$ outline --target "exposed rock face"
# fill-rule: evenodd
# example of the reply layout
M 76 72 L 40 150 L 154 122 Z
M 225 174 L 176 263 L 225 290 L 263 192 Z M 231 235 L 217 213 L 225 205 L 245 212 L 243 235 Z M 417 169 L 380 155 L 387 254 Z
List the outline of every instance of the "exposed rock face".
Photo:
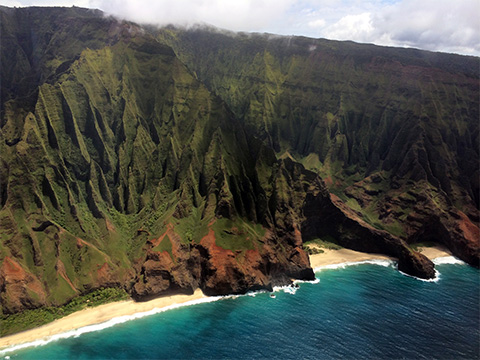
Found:
M 429 218 L 422 227 L 409 238 L 407 242 L 416 242 L 420 239 L 423 241 L 434 241 L 442 243 L 451 250 L 454 255 L 464 261 L 473 266 L 478 268 L 480 265 L 480 230 L 466 215 L 459 211 L 454 211 L 449 214 L 434 215 Z
M 434 264 L 426 257 L 422 254 L 413 251 L 405 247 L 400 250 L 398 265 L 398 270 L 410 275 L 425 279 L 431 279 L 435 277 Z
M 0 270 L 0 293 L 7 293 L 12 297 L 11 301 L 5 304 L 9 307 L 5 309 L 8 312 L 18 312 L 24 309 L 32 309 L 46 304 L 46 295 L 40 282 L 32 274 L 28 273 L 15 261 L 9 257 L 5 257 Z M 36 294 L 36 296 L 32 296 L 32 294 Z
M 398 258 L 398 268 L 405 273 L 425 279 L 429 279 L 435 276 L 433 263 L 423 255 L 408 248 L 406 242 L 392 235 L 385 231 L 376 229 L 364 221 L 361 214 L 357 214 L 349 208 L 335 195 L 329 194 L 322 181 L 318 177 L 311 185 L 305 199 L 304 214 L 305 220 L 302 226 L 303 235 L 306 239 L 318 237 L 333 236 L 342 246 L 359 251 L 385 254 Z
M 149 250 L 141 271 L 132 289 L 133 297 L 138 300 L 147 300 L 155 296 L 176 293 L 192 293 L 197 288 L 201 288 L 206 295 L 242 294 L 251 291 L 262 289 L 272 290 L 273 286 L 277 284 L 288 284 L 293 279 L 314 280 L 314 274 L 310 267 L 308 257 L 301 247 L 293 248 L 288 254 L 274 249 L 278 241 L 269 231 L 262 240 L 263 244 L 257 248 L 244 251 L 234 251 L 220 247 L 216 244 L 214 231 L 210 228 L 208 234 L 202 238 L 199 244 L 193 243 L 187 246 L 179 243 L 179 239 L 172 229 L 169 233 L 172 240 L 172 251 L 156 252 Z

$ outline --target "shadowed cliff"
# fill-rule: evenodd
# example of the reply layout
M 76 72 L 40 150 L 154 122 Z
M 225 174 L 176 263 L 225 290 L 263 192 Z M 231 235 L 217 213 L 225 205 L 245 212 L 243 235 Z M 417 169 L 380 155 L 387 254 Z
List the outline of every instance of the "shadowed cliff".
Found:
M 479 214 L 479 58 L 409 49 L 388 48 L 371 45 L 296 37 L 286 37 L 264 34 L 237 34 L 206 28 L 183 30 L 171 27 L 155 31 L 158 37 L 173 47 L 178 55 L 212 91 L 218 94 L 244 123 L 248 134 L 255 136 L 274 149 L 278 157 L 299 161 L 307 168 L 321 175 L 330 191 L 371 226 L 409 241 L 431 240 L 432 236 L 422 236 L 425 223 L 442 223 L 441 228 L 449 232 L 456 228 L 455 235 L 439 234 L 433 239 L 445 244 L 455 255 L 478 267 L 479 239 L 467 231 L 459 231 L 459 222 L 465 221 L 478 230 Z M 459 247 L 444 239 L 455 236 L 463 245 Z

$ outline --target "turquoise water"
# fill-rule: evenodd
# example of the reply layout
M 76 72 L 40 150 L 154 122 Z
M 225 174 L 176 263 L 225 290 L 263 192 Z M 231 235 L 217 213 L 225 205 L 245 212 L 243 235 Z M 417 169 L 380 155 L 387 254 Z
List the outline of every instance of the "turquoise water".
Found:
M 290 288 L 277 290 L 273 299 L 268 293 L 258 293 L 254 296 L 241 296 L 180 308 L 122 323 L 105 329 L 51 342 L 47 345 L 4 353 L 0 358 L 8 356 L 12 359 L 119 359 L 194 358 L 199 359 L 236 358 L 249 359 L 255 358 L 328 359 L 349 358 L 464 359 L 478 359 L 480 355 L 479 303 L 480 289 L 479 270 L 460 264 L 437 265 L 440 274 L 438 282 L 426 282 L 402 275 L 391 266 L 363 264 L 341 268 L 320 270 L 317 274 L 318 283 L 301 283 L 297 289 Z

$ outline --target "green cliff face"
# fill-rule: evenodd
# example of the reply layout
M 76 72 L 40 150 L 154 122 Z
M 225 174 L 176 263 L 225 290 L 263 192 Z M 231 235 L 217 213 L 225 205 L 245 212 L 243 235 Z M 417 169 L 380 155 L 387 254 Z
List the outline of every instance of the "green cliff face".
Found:
M 5 314 L 46 305 L 59 305 L 76 296 L 100 287 L 124 287 L 139 300 L 168 292 L 190 292 L 199 286 L 207 293 L 244 292 L 252 288 L 271 287 L 273 282 L 296 277 L 313 277 L 307 258 L 302 249 L 283 242 L 274 229 L 266 230 L 272 222 L 265 193 L 258 179 L 256 164 L 242 126 L 223 102 L 194 77 L 169 47 L 160 43 L 136 25 L 99 17 L 96 13 L 83 12 L 73 23 L 86 23 L 100 40 L 93 41 L 94 36 L 78 37 L 76 27 L 54 26 L 49 40 L 35 45 L 36 56 L 21 53 L 29 67 L 13 60 L 8 67 L 20 76 L 5 82 L 0 149 L 2 156 L 0 223 L 1 227 L 0 270 L 2 310 Z M 6 27 L 1 35 L 11 40 L 3 42 L 9 51 L 16 46 L 18 54 L 25 42 L 17 32 L 30 33 L 33 40 L 44 35 L 45 9 L 7 10 L 2 11 Z M 69 37 L 79 41 L 69 52 L 54 39 Z M 27 91 L 16 90 L 35 77 Z M 62 15 L 67 22 L 72 10 L 66 9 Z M 226 267 L 227 280 L 217 276 Z M 229 252 L 215 255 L 216 246 Z M 60 14 L 53 14 L 55 21 L 60 22 Z M 51 49 L 52 59 L 43 54 Z M 250 278 L 237 284 L 248 273 Z M 274 269 L 267 269 L 271 264 L 278 263 Z M 232 257 L 234 263 L 224 263 Z
M 349 207 L 362 213 L 363 219 L 376 228 L 383 229 L 406 239 L 415 234 L 428 219 L 452 212 L 479 224 L 479 186 L 479 58 L 406 49 L 387 48 L 370 45 L 295 37 L 224 33 L 211 29 L 181 30 L 170 28 L 160 30 L 156 36 L 173 47 L 178 55 L 212 91 L 218 94 L 245 124 L 247 131 L 274 149 L 280 158 L 292 158 L 321 175 L 330 190 L 341 198 Z
M 0 128 L 0 284 L 1 312 L 5 315 L 45 306 L 59 306 L 78 296 L 105 287 L 123 288 L 138 301 L 171 293 L 191 293 L 198 287 L 208 294 L 240 293 L 288 282 L 293 278 L 312 279 L 313 275 L 302 241 L 324 236 L 357 250 L 382 252 L 399 258 L 399 267 L 406 272 L 426 278 L 434 276 L 432 263 L 408 248 L 406 241 L 419 241 L 433 235 L 472 264 L 478 263 L 478 250 L 471 241 L 478 231 L 478 102 L 478 59 L 301 38 L 270 38 L 266 36 L 231 36 L 208 31 L 155 30 L 105 17 L 99 12 L 75 8 L 40 8 L 12 9 L 0 7 L 1 24 L 2 96 Z

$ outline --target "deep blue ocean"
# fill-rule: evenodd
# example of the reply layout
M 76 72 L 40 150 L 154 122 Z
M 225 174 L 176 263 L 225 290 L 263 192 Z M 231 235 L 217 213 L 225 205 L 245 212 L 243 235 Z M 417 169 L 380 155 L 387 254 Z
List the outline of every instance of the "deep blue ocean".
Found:
M 79 336 L 56 340 L 42 346 L 32 347 L 1 354 L 0 359 L 74 359 L 255 359 L 260 358 L 307 359 L 480 359 L 480 353 L 480 271 L 463 264 L 438 264 L 439 278 L 437 282 L 426 282 L 400 274 L 393 265 L 363 264 L 316 271 L 317 283 L 300 283 L 298 288 L 278 289 L 273 295 L 266 293 L 226 298 L 213 302 L 191 305 L 126 322 L 98 331 L 86 333 Z

